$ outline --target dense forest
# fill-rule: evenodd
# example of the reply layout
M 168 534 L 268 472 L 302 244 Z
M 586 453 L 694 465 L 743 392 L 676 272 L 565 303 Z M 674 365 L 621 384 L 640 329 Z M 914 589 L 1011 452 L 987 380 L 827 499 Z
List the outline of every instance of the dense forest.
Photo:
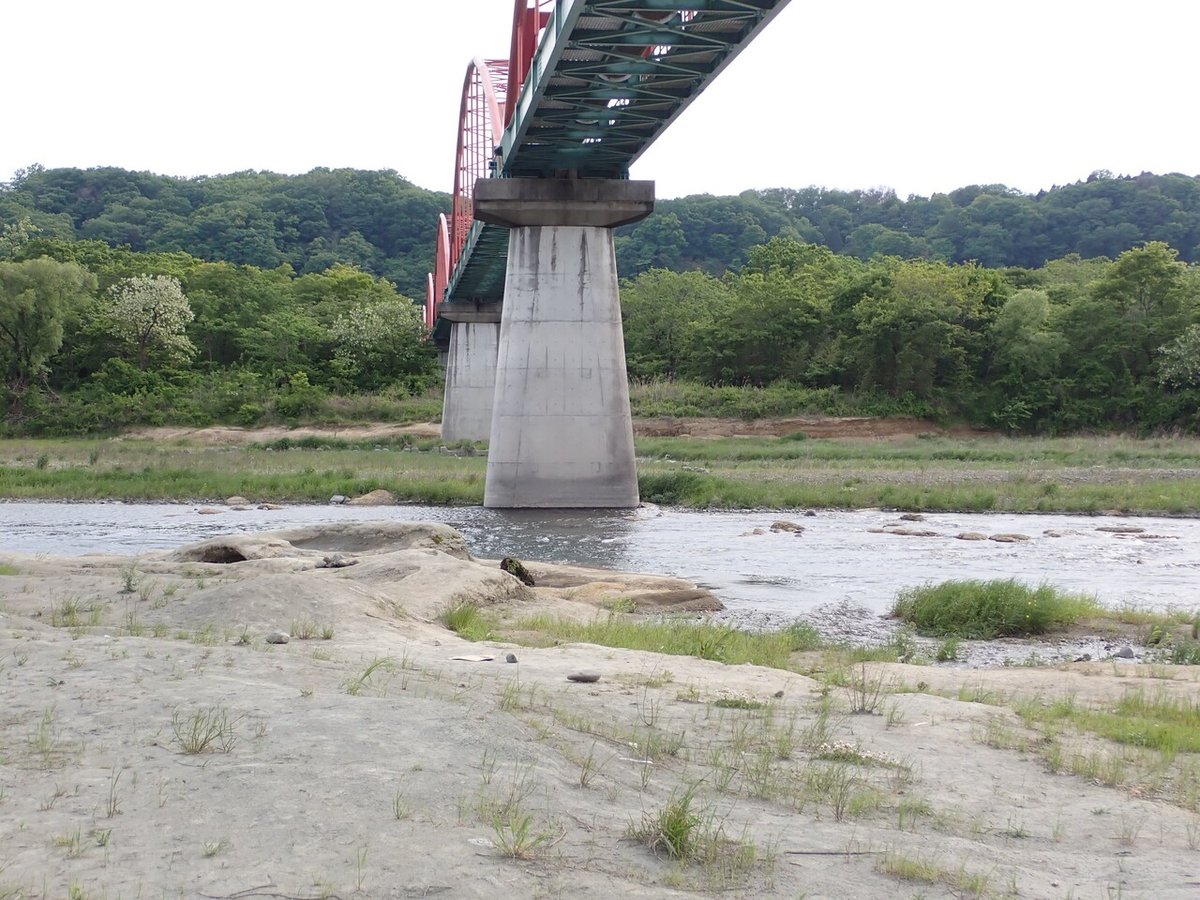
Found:
M 618 235 L 618 260 L 626 277 L 622 297 L 631 378 L 691 380 L 725 391 L 766 384 L 785 388 L 799 412 L 932 414 L 1021 432 L 1116 428 L 1143 431 L 1200 430 L 1200 267 L 1200 179 L 1176 175 L 1114 178 L 1099 172 L 1086 181 L 1030 197 L 994 186 L 902 201 L 887 192 L 773 191 L 662 201 L 655 215 Z M 337 416 L 354 397 L 354 416 L 388 418 L 396 401 L 436 386 L 438 370 L 415 309 L 431 259 L 433 224 L 448 198 L 416 188 L 394 173 L 316 170 L 300 177 L 255 173 L 186 180 L 122 171 L 31 168 L 0 188 L 0 391 L 7 432 L 90 432 L 143 423 L 254 423 Z
M 1160 241 L 1176 249 L 1184 262 L 1200 263 L 1200 177 L 1146 174 L 1120 178 L 1098 171 L 1084 181 L 1029 196 L 999 185 L 965 187 L 947 194 L 900 199 L 891 191 L 841 191 L 816 188 L 749 191 L 735 197 L 695 196 L 659 202 L 651 218 L 618 232 L 618 261 L 622 276 L 631 277 L 651 268 L 698 269 L 717 275 L 745 264 L 752 248 L 778 236 L 812 243 L 865 260 L 877 255 L 1033 268 L 1068 255 L 1112 258 L 1141 242 Z M 0 227 L 28 218 L 44 238 L 95 240 L 141 252 L 183 251 L 201 259 L 270 269 L 286 263 L 298 274 L 319 273 L 338 261 L 388 279 L 405 295 L 423 299 L 426 273 L 432 269 L 436 217 L 449 208 L 449 195 L 419 189 L 393 172 L 318 169 L 295 177 L 255 171 L 185 180 L 113 168 L 46 170 L 33 165 L 0 186 Z

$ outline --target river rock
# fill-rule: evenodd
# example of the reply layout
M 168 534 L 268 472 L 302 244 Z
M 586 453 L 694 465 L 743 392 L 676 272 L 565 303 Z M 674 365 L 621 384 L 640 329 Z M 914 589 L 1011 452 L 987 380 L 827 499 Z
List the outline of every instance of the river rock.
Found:
M 264 639 L 267 644 L 286 644 L 290 641 L 290 636 L 288 633 L 281 631 L 272 631 L 267 634 Z
M 257 509 L 262 510 L 280 510 L 285 508 L 283 505 L 270 503 L 262 503 L 257 505 Z
M 317 568 L 341 568 L 356 565 L 360 560 L 339 553 L 336 553 L 325 556 L 321 562 L 317 564 Z
M 235 495 L 225 499 L 225 505 L 233 507 L 247 507 L 250 505 L 250 501 L 246 498 L 239 495 Z
M 1095 530 L 1101 532 L 1110 533 L 1120 535 L 1140 534 L 1144 532 L 1144 528 L 1136 526 L 1098 526 Z
M 804 532 L 804 527 L 796 523 L 785 520 L 777 520 L 770 527 L 770 531 L 775 532 L 786 532 L 798 534 Z
M 989 536 L 989 539 L 996 542 L 1007 543 L 1016 543 L 1030 541 L 1030 536 L 1017 533 L 1000 533 Z
M 1116 658 L 1129 659 L 1135 658 L 1135 654 L 1130 646 L 1122 646 L 1114 655 Z
M 868 529 L 873 532 L 918 537 L 938 537 L 938 532 L 932 530 L 911 528 L 902 526 L 889 526 L 881 529 Z
M 566 677 L 568 681 L 580 683 L 597 683 L 600 679 L 600 674 L 593 671 L 580 671 L 569 673 Z
M 394 496 L 391 492 L 381 489 L 377 489 L 366 494 L 346 501 L 346 505 L 355 506 L 374 506 L 395 505 L 396 501 Z
M 926 520 L 926 518 L 923 514 L 917 513 L 904 513 L 898 517 L 903 521 L 918 522 L 922 522 Z
M 223 513 L 225 510 L 209 507 L 202 507 L 195 510 L 198 515 L 217 515 Z
M 956 535 L 955 537 L 960 540 L 969 541 L 983 541 L 988 539 L 988 535 L 981 532 L 975 532 L 963 532 Z
M 332 505 L 342 505 L 347 503 L 349 498 L 344 495 L 336 494 L 330 498 L 329 503 Z
M 525 585 L 531 587 L 535 586 L 535 580 L 520 560 L 510 557 L 505 557 L 500 564 L 501 569 L 517 578 Z

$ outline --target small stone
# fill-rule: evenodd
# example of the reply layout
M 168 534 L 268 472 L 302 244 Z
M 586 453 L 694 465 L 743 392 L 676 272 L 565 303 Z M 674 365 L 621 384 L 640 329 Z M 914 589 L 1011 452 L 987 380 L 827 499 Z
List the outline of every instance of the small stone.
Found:
M 286 644 L 290 641 L 290 636 L 288 633 L 281 631 L 272 631 L 267 634 L 264 639 L 269 644 Z
M 1074 658 L 1073 662 L 1086 662 L 1091 660 L 1092 658 L 1090 653 L 1085 653 L 1081 655 Z
M 336 553 L 325 556 L 321 562 L 317 564 L 317 568 L 339 568 L 351 566 L 358 563 L 358 559 Z
M 804 517 L 817 517 L 816 511 L 809 509 L 811 510 L 805 510 L 803 514 Z
M 1114 655 L 1118 658 L 1127 659 L 1132 659 L 1136 657 L 1131 647 L 1125 646 L 1119 649 Z
M 248 499 L 239 495 L 236 495 L 226 498 L 225 503 L 228 506 L 249 506 L 250 502 Z
M 903 521 L 918 522 L 922 522 L 926 520 L 925 515 L 918 513 L 904 513 L 898 517 Z
M 331 497 L 329 501 L 329 505 L 342 505 L 348 502 L 348 498 L 344 495 L 336 494 Z
M 510 652 L 505 656 L 506 663 L 513 664 L 518 662 L 518 658 L 515 654 Z
M 570 672 L 566 677 L 568 681 L 580 683 L 594 683 L 599 681 L 600 677 L 599 673 L 588 671 Z
M 772 695 L 776 699 L 780 699 L 784 697 L 784 692 L 782 689 L 777 691 Z

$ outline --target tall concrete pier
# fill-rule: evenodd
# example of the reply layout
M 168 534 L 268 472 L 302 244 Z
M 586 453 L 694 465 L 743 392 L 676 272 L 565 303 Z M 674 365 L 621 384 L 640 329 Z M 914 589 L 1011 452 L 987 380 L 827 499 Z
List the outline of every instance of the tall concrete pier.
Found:
M 510 228 L 505 286 L 496 369 L 484 506 L 493 508 L 550 507 L 628 508 L 638 505 L 639 500 L 612 228 L 644 219 L 653 209 L 653 183 L 594 179 L 481 179 L 474 190 L 475 218 Z
M 500 327 L 498 310 L 494 306 L 489 315 L 477 316 L 471 321 L 452 321 L 446 370 L 441 435 L 444 441 L 488 441 L 490 437 Z

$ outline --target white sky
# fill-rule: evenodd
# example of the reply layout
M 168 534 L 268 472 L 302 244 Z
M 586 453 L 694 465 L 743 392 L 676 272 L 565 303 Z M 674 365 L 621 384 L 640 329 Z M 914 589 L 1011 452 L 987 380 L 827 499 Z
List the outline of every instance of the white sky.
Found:
M 1192 0 L 823 0 L 795 0 L 634 167 L 632 177 L 657 180 L 659 198 L 773 187 L 894 188 L 899 195 L 928 194 L 976 183 L 1003 183 L 1027 192 L 1080 180 L 1095 170 L 1200 173 L 1200 123 L 1197 66 L 1200 5 Z M 450 191 L 462 79 L 471 56 L 506 57 L 514 0 L 39 0 L 2 0 L 0 18 L 6 84 L 0 125 L 0 182 L 35 161 L 49 168 L 111 166 L 189 177 L 255 169 L 298 174 L 317 166 L 392 169 L 422 187 Z

